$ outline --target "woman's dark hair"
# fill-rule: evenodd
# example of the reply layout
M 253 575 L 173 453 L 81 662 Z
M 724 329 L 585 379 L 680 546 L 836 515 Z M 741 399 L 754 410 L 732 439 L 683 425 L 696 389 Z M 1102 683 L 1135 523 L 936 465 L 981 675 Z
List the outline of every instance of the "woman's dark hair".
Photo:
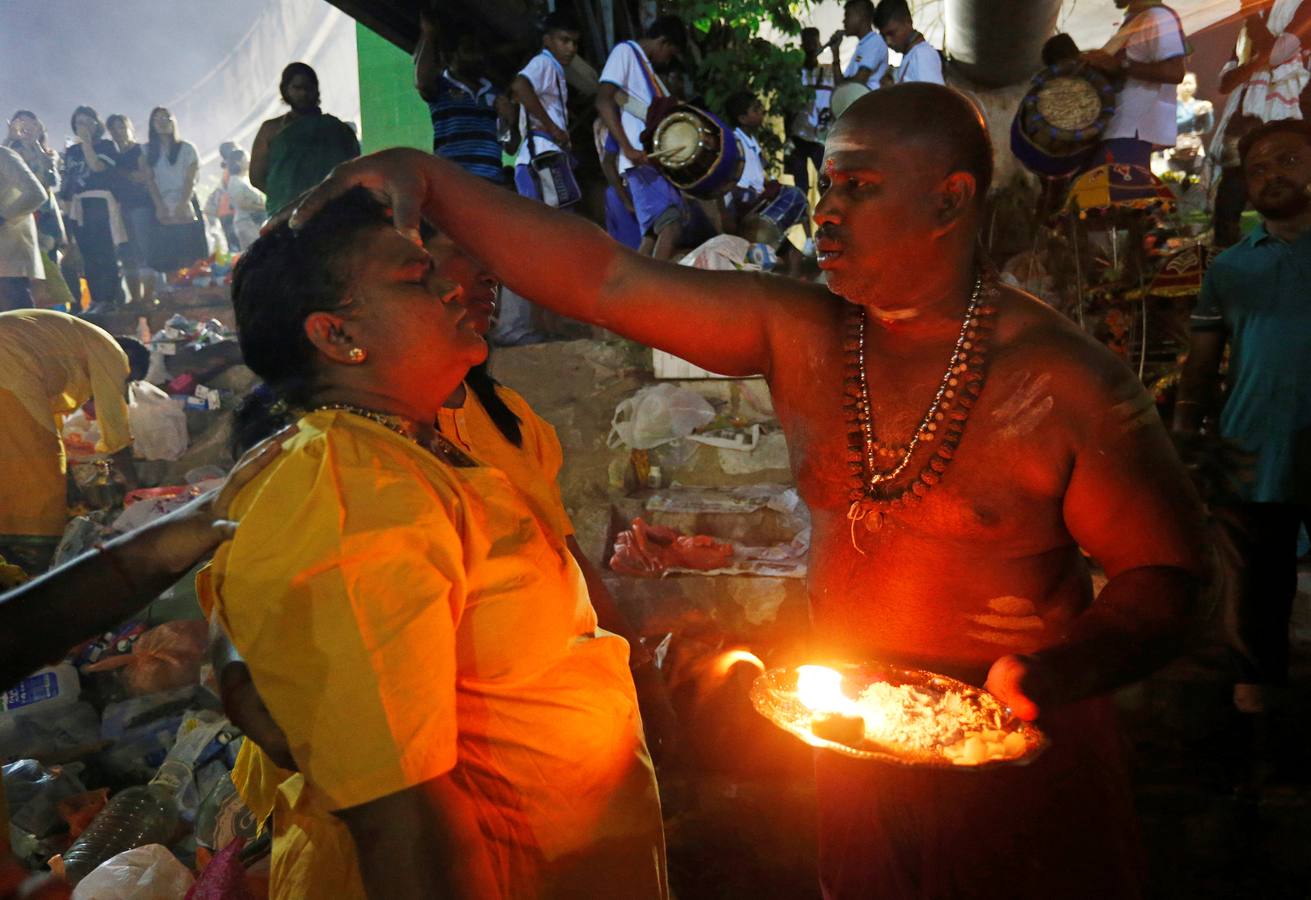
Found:
M 497 428 L 509 443 L 520 449 L 523 445 L 523 439 L 520 419 L 505 403 L 496 389 L 500 384 L 490 375 L 488 367 L 489 359 L 470 369 L 465 378 L 465 383 L 478 399 Z
M 151 110 L 148 126 L 148 137 L 147 160 L 152 167 L 156 164 L 161 154 L 162 138 L 156 130 L 154 121 L 157 113 L 164 112 L 172 117 L 171 113 L 167 108 L 157 107 Z M 176 164 L 182 143 L 175 119 L 171 145 L 168 156 L 168 162 L 170 166 Z
M 233 273 L 232 297 L 240 346 L 246 365 L 267 384 L 267 392 L 254 391 L 238 408 L 234 425 L 234 446 L 239 449 L 253 445 L 288 421 L 287 406 L 308 403 L 317 352 L 304 331 L 304 322 L 312 312 L 338 309 L 345 305 L 354 262 L 364 233 L 391 224 L 387 209 L 363 187 L 356 187 L 331 201 L 295 232 L 285 222 L 259 238 L 241 254 Z
M 291 80 L 298 75 L 303 75 L 309 78 L 314 85 L 315 93 L 315 106 L 318 106 L 319 80 L 317 74 L 313 68 L 302 62 L 291 62 L 283 69 L 279 84 L 279 92 L 282 98 L 288 105 L 292 105 L 287 93 Z
M 85 115 L 90 117 L 96 121 L 95 129 L 93 135 L 93 140 L 98 140 L 104 135 L 104 127 L 95 109 L 89 106 L 84 105 L 76 108 L 70 118 L 70 129 L 76 134 L 76 120 L 79 115 Z

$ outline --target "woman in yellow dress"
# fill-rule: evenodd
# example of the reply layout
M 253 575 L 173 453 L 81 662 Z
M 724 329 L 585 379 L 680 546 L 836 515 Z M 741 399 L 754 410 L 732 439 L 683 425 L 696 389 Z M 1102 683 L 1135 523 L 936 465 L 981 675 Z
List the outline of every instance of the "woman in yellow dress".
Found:
M 487 352 L 476 315 L 435 271 L 433 257 L 391 228 L 381 205 L 356 191 L 295 232 L 277 228 L 244 254 L 232 291 L 245 361 L 288 404 L 305 412 L 283 455 L 234 501 L 243 529 L 217 556 L 201 590 L 248 667 L 259 693 L 283 733 L 299 775 L 280 786 L 272 893 L 278 896 L 666 897 L 660 809 L 641 730 L 624 641 L 598 628 L 581 574 L 562 537 L 504 473 L 460 449 L 434 428 L 443 402 Z

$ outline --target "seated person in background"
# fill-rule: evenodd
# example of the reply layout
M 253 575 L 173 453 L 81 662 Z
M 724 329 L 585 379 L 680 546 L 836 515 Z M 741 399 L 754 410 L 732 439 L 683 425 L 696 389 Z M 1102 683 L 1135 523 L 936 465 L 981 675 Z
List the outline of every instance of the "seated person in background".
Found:
M 132 338 L 116 338 L 90 322 L 54 310 L 20 310 L 0 313 L 0 472 L 0 554 L 32 574 L 45 571 L 63 534 L 68 519 L 65 454 L 58 421 L 93 399 L 101 437 L 95 450 L 107 456 L 128 487 L 136 487 L 128 422 L 127 389 L 130 382 L 144 378 L 150 361 L 147 349 Z
M 273 465 L 240 494 L 232 507 L 243 523 L 236 539 L 219 552 L 200 585 L 202 599 L 242 656 L 299 772 L 279 789 L 272 890 L 273 897 L 568 896 L 658 898 L 667 896 L 660 809 L 622 639 L 600 630 L 581 574 L 563 538 L 503 472 L 480 462 L 435 428 L 444 400 L 485 356 L 485 311 L 437 274 L 434 258 L 394 229 L 380 203 L 359 190 L 330 205 L 297 232 L 275 227 L 242 256 L 232 290 L 244 360 L 299 417 L 299 430 Z M 247 406 L 242 418 L 276 417 L 276 404 Z
M 944 84 L 941 55 L 914 27 L 911 12 L 905 0 L 881 0 L 875 13 L 875 24 L 890 49 L 902 54 L 902 59 L 893 76 L 894 83 L 921 82 Z
M 794 225 L 801 224 L 808 239 L 811 235 L 811 224 L 807 200 L 800 189 L 766 180 L 761 148 L 756 136 L 764 120 L 765 110 L 758 98 L 752 92 L 740 91 L 731 96 L 726 105 L 727 119 L 736 126 L 734 133 L 743 151 L 744 162 L 741 178 L 725 198 L 724 232 L 738 234 L 749 241 L 768 244 L 788 261 L 788 273 L 795 277 L 800 273 L 801 255 L 786 237 L 786 232 Z

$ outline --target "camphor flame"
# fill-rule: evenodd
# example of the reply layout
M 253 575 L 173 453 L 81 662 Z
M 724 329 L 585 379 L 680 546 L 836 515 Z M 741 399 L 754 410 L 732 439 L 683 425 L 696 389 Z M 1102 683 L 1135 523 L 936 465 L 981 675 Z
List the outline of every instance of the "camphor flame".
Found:
M 837 671 L 829 667 L 814 665 L 803 665 L 798 668 L 797 693 L 801 703 L 813 712 L 826 713 L 841 713 L 845 715 L 859 715 L 856 703 L 844 694 L 842 688 L 842 675 Z

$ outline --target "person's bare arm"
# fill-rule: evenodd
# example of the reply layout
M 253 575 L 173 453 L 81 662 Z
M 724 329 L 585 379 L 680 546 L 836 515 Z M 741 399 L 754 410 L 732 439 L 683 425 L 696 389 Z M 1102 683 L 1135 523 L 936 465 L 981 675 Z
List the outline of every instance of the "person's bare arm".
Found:
M 1177 84 L 1182 81 L 1186 72 L 1185 57 L 1175 57 L 1170 59 L 1150 62 L 1141 62 L 1127 58 L 1127 65 L 1122 67 L 1121 63 L 1122 57 L 1113 55 L 1103 50 L 1090 50 L 1081 54 L 1081 59 L 1087 64 L 1107 74 L 1114 75 L 1121 74 L 1142 81 L 1164 84 Z
M 363 883 L 370 900 L 430 900 L 440 898 L 479 900 L 499 895 L 489 859 L 472 806 L 449 774 L 368 803 L 336 812 L 350 832 L 356 848 Z
M 529 117 L 529 128 L 539 127 L 557 144 L 566 149 L 570 143 L 569 133 L 551 120 L 530 80 L 521 74 L 516 76 L 511 84 L 510 91 L 514 100 L 526 109 Z M 524 139 L 528 139 L 530 135 L 523 135 Z
M 90 170 L 97 173 L 106 171 L 112 166 L 99 157 L 95 145 L 95 140 L 88 130 L 83 129 L 77 133 L 83 149 L 84 158 Z
M 436 24 L 427 12 L 422 12 L 420 16 L 420 37 L 414 53 L 415 77 L 415 88 L 425 102 L 434 102 L 437 98 L 437 84 L 441 73 L 441 69 L 437 46 L 437 35 Z
M 282 119 L 272 119 L 262 123 L 253 142 L 250 159 L 248 173 L 249 179 L 253 186 L 262 191 L 266 191 L 269 166 L 268 154 L 270 142 L 281 128 Z
M 0 690 L 88 638 L 105 631 L 127 618 L 184 575 L 194 564 L 232 535 L 236 526 L 226 518 L 231 499 L 275 457 L 282 444 L 295 430 L 287 430 L 248 452 L 236 466 L 221 489 L 209 493 L 142 528 L 106 542 L 102 550 L 88 553 L 0 596 Z
M 1219 395 L 1220 369 L 1226 338 L 1223 329 L 1192 331 L 1189 353 L 1184 365 L 1179 385 L 1172 425 L 1174 431 L 1185 433 L 1193 433 L 1198 431 L 1204 419 L 1215 411 Z
M 620 89 L 612 83 L 603 82 L 599 85 L 596 101 L 596 107 L 598 114 L 617 143 L 621 153 L 635 165 L 646 164 L 648 160 L 643 150 L 632 146 L 622 126 L 622 116 L 617 97 Z
M 1042 709 L 1105 693 L 1140 679 L 1175 656 L 1186 646 L 1200 617 L 1200 591 L 1205 572 L 1205 518 L 1202 505 L 1155 410 L 1154 401 L 1129 370 L 1108 358 L 1096 361 L 1083 378 L 1071 377 L 1071 366 L 1060 366 L 1056 374 L 1068 382 L 1056 401 L 1067 406 L 1078 425 L 1073 465 L 1062 506 L 1065 524 L 1076 543 L 1099 562 L 1110 580 L 1089 608 L 1074 619 L 1060 642 L 1031 656 L 1003 656 L 989 672 L 988 686 L 1022 718 L 1033 719 Z
M 292 226 L 306 219 L 328 199 L 358 184 L 373 189 L 391 200 L 397 227 L 418 243 L 417 226 L 422 215 L 453 238 L 516 291 L 532 294 L 534 302 L 565 315 L 598 324 L 645 344 L 664 349 L 694 363 L 728 375 L 768 374 L 770 355 L 770 322 L 779 314 L 827 295 L 825 289 L 762 273 L 704 271 L 655 261 L 627 250 L 590 222 L 500 189 L 449 162 L 415 150 L 395 148 L 343 164 L 294 213 Z

